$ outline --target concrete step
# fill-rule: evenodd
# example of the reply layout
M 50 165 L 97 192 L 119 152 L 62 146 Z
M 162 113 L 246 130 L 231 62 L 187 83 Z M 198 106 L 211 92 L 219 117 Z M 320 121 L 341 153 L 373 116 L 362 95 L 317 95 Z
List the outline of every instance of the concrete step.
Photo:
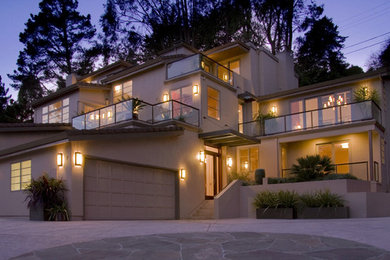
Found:
M 213 219 L 214 217 L 214 201 L 212 200 L 205 200 L 197 210 L 192 214 L 191 219 Z

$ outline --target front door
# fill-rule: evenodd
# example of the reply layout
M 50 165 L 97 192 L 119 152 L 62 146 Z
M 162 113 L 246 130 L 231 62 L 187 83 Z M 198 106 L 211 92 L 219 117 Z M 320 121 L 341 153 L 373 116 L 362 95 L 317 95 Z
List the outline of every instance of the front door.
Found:
M 205 182 L 205 195 L 206 199 L 213 199 L 215 195 L 219 193 L 221 185 L 220 174 L 220 158 L 218 154 L 213 153 L 206 151 L 206 158 L 205 163 L 206 171 Z

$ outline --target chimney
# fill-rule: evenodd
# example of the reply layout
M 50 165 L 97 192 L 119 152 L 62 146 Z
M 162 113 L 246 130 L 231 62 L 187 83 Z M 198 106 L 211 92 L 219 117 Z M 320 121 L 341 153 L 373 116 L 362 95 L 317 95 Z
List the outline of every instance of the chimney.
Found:
M 77 81 L 77 77 L 76 73 L 73 73 L 69 74 L 66 78 L 66 87 L 70 86 L 71 85 L 76 83 Z

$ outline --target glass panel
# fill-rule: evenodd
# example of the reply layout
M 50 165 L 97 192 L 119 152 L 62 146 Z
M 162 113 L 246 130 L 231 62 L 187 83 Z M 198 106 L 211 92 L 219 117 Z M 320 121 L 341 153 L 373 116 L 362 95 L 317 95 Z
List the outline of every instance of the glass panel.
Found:
M 111 124 L 115 123 L 115 106 L 113 105 L 108 107 L 107 107 L 100 110 L 100 125 L 102 126 Z
M 42 114 L 47 114 L 48 112 L 48 106 L 46 106 L 42 108 Z
M 95 111 L 86 114 L 86 128 L 87 130 L 90 129 L 98 128 L 99 126 L 99 111 Z
M 249 169 L 249 149 L 241 149 L 240 151 L 239 149 L 240 166 L 240 171 L 243 172 L 248 171 Z
M 125 82 L 123 85 L 123 97 L 124 99 L 128 99 L 132 97 L 132 87 L 133 83 L 131 79 L 130 81 Z
M 240 64 L 239 60 L 235 60 L 237 61 L 233 61 L 229 62 L 229 69 L 234 72 L 238 74 L 240 74 Z
M 192 86 L 188 86 L 190 87 L 183 87 L 181 90 L 181 97 L 180 102 L 181 102 L 188 105 L 192 106 L 193 104 L 192 96 L 193 98 L 192 90 Z
M 57 111 L 50 112 L 49 115 L 49 123 L 61 123 L 61 117 L 62 115 L 61 110 L 55 110 Z
M 48 115 L 46 114 L 47 115 L 43 115 L 42 118 L 42 123 L 48 123 Z
M 208 116 L 219 120 L 220 119 L 219 112 L 219 92 L 210 87 L 208 87 Z
M 59 101 L 55 103 L 50 105 L 49 106 L 49 111 L 51 111 L 59 109 L 61 106 L 61 101 Z
M 243 120 L 243 108 L 242 104 L 238 104 L 238 115 L 239 131 L 240 133 L 244 133 L 243 124 L 242 126 Z
M 153 117 L 154 122 L 158 122 L 166 120 L 171 119 L 172 113 L 171 111 L 172 107 L 172 102 L 170 101 L 166 101 L 168 102 L 161 103 L 154 106 L 153 109 L 154 119 Z
M 128 100 L 115 105 L 116 107 L 116 122 L 124 121 L 125 120 L 129 120 L 133 118 L 132 107 L 132 100 Z
M 11 184 L 19 184 L 20 182 L 20 175 L 19 172 L 17 177 L 11 177 Z
M 311 111 L 313 110 L 317 110 L 318 108 L 318 98 L 311 98 L 313 99 L 309 99 L 305 100 L 305 110 L 310 112 L 305 113 L 306 123 L 306 127 L 308 128 L 317 127 L 318 125 L 318 111 Z
M 347 142 L 344 142 L 340 143 L 336 143 L 334 146 L 334 163 L 337 164 L 342 164 L 349 163 L 349 145 L 351 145 Z M 335 172 L 342 174 L 350 173 L 349 170 L 349 166 L 347 165 L 338 165 L 336 170 L 338 170 Z
M 15 163 L 11 164 L 11 170 L 19 170 L 20 168 L 20 163 Z
M 18 170 L 11 170 L 11 178 L 14 177 L 19 177 L 20 175 L 20 169 L 16 169 Z
M 254 148 L 250 148 L 250 169 L 251 171 L 255 171 L 259 166 L 258 167 L 259 162 L 259 158 L 258 157 L 259 151 L 257 147 L 252 147 Z
M 303 112 L 303 101 L 299 100 L 300 101 L 295 101 L 290 103 L 290 110 L 293 115 L 289 115 L 286 119 L 286 130 L 289 131 L 294 130 L 298 130 L 303 128 L 303 113 L 301 113 L 299 112 Z M 295 113 L 299 113 L 300 114 L 293 114 Z
M 265 120 L 264 124 L 265 128 L 265 134 L 272 134 L 277 133 L 284 132 L 286 128 L 285 125 L 285 117 L 276 117 L 278 118 L 273 118 Z
M 65 98 L 67 99 L 63 99 L 63 104 L 61 105 L 65 106 L 68 106 L 69 104 L 69 98 Z
M 20 184 L 18 183 L 16 184 L 11 184 L 11 191 L 21 190 L 20 189 Z
M 200 55 L 195 55 L 188 57 L 178 61 L 172 63 L 167 65 L 167 77 L 168 79 L 182 75 L 196 70 L 199 69 L 200 59 Z
M 121 101 L 122 99 L 122 87 L 121 85 L 117 85 L 113 87 L 113 103 L 116 103 Z
M 21 166 L 23 167 L 21 168 L 30 168 L 31 166 L 31 160 L 26 160 L 28 161 L 23 161 Z
M 72 126 L 77 129 L 82 130 L 80 129 L 85 129 L 85 116 L 87 115 L 81 115 L 72 119 Z

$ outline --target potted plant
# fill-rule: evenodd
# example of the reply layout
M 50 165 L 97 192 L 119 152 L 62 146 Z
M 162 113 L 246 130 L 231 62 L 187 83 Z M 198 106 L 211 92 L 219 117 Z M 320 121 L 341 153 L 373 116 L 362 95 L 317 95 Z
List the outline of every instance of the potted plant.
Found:
M 65 196 L 65 191 L 67 191 L 65 184 L 62 180 L 59 180 L 49 177 L 46 173 L 36 179 L 32 179 L 31 184 L 28 185 L 25 191 L 27 195 L 26 199 L 27 203 L 27 206 L 30 210 L 30 220 L 47 220 L 51 219 L 55 220 L 58 218 L 54 214 L 54 212 L 61 212 L 53 208 L 61 207 L 63 208 L 62 213 L 66 209 L 66 213 L 68 212 L 66 208 Z M 67 218 L 69 221 L 69 216 L 67 213 Z
M 281 191 L 277 192 L 267 191 L 262 191 L 256 195 L 254 201 L 254 205 L 256 209 L 256 219 L 293 219 L 295 214 L 295 210 L 298 204 L 298 194 L 294 191 Z
M 298 208 L 297 217 L 305 219 L 312 218 L 326 219 L 341 218 L 348 218 L 349 216 L 348 207 L 344 207 L 344 201 L 339 194 L 332 193 L 328 190 L 323 191 L 319 191 L 314 193 L 308 193 L 300 195 L 300 200 L 302 203 L 302 207 Z
M 143 104 L 142 100 L 141 100 L 137 98 L 133 98 L 132 101 L 132 111 L 133 119 L 134 119 L 138 120 L 139 116 L 139 114 L 138 116 L 140 110 L 143 110 L 141 109 L 147 105 Z

